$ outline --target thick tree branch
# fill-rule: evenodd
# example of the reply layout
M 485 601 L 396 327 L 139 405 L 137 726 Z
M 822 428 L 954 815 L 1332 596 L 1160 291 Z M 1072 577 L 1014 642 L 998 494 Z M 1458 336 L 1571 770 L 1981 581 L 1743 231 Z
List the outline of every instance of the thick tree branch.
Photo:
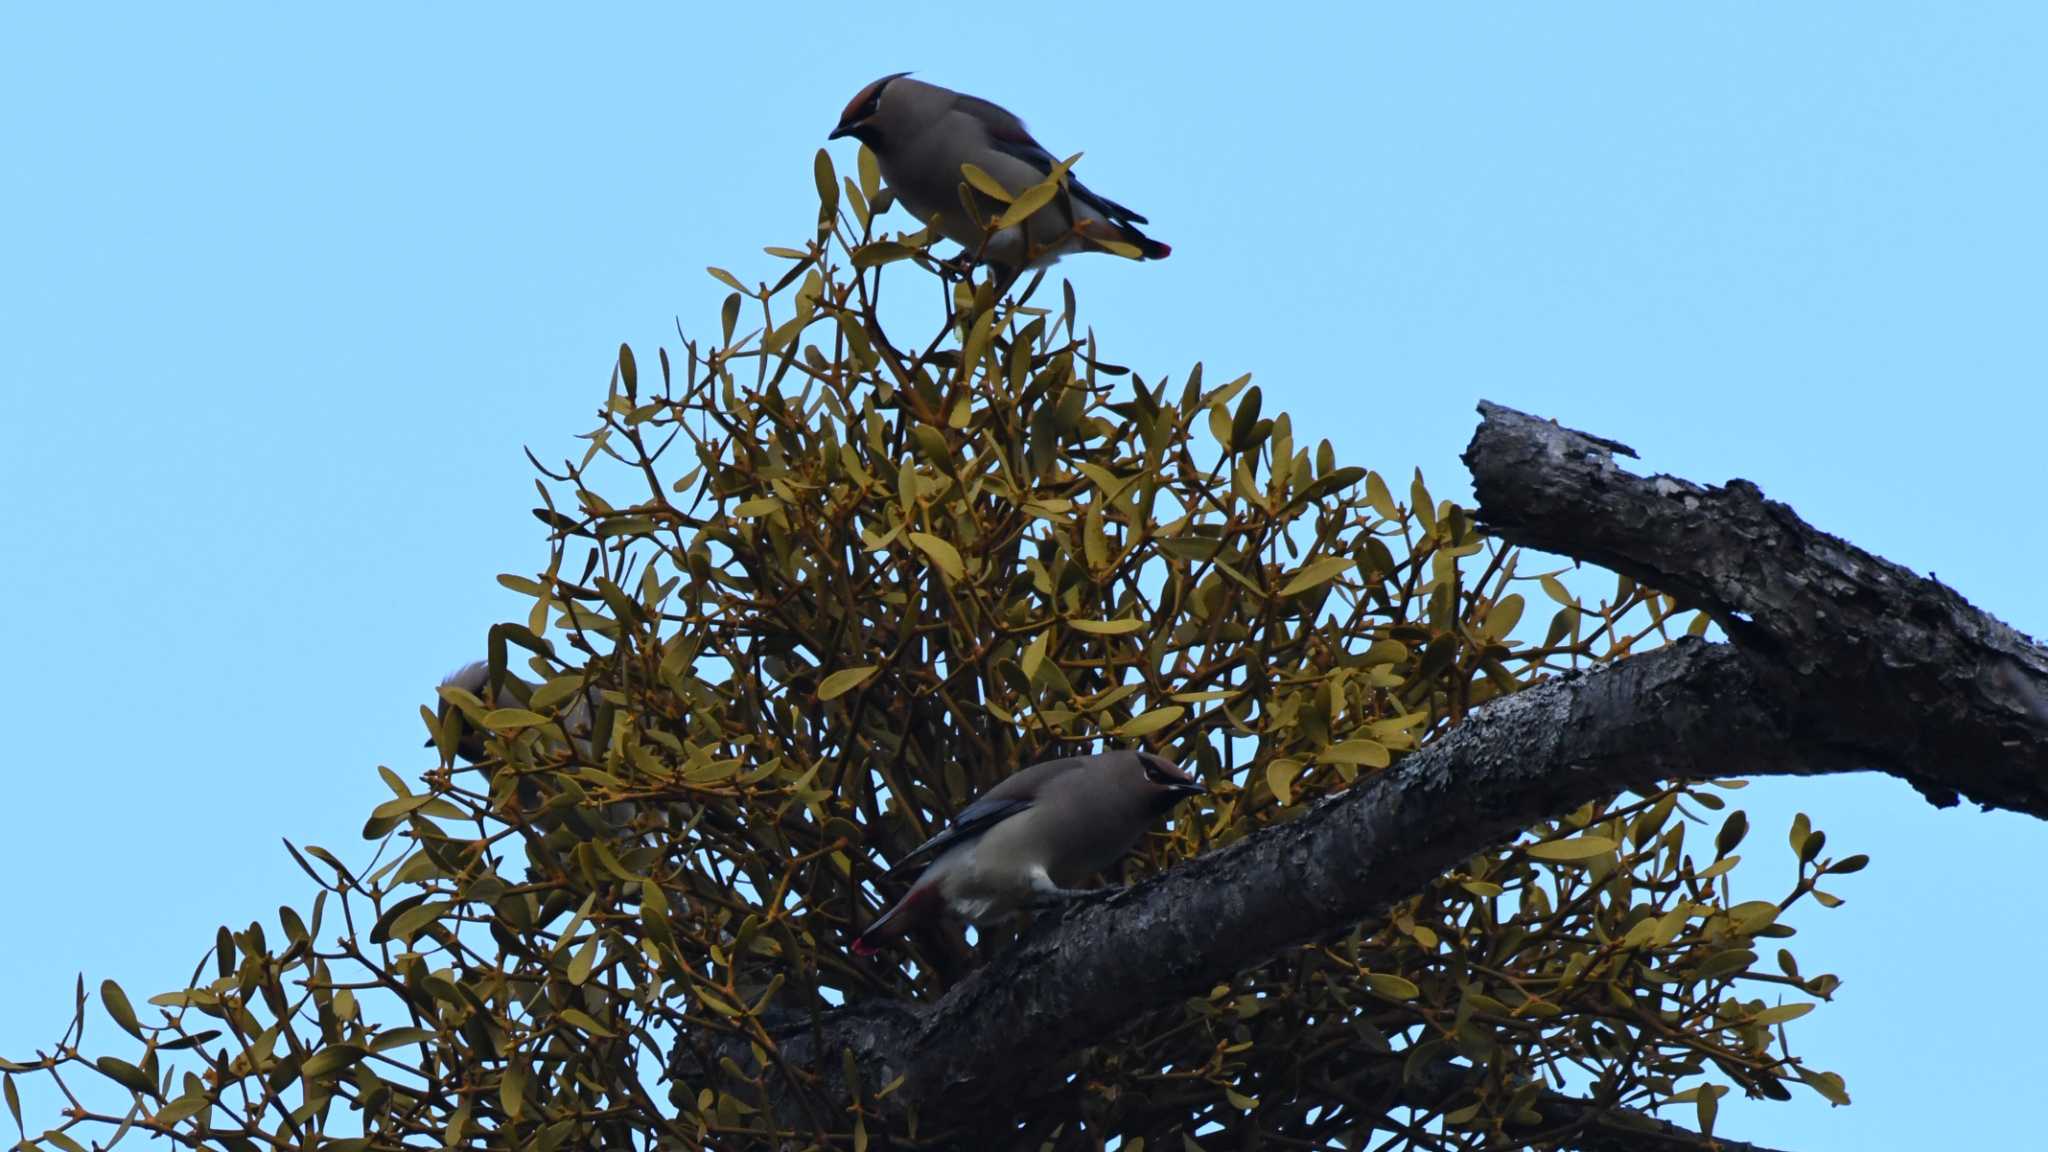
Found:
M 1981 802 L 2048 816 L 2048 656 L 1948 590 L 1815 531 L 1744 483 L 1719 490 L 1618 472 L 1610 454 L 1620 447 L 1492 406 L 1466 457 L 1478 483 L 1481 516 L 1506 538 L 1612 566 L 1722 614 L 1737 645 L 1691 641 L 1546 683 L 1488 705 L 1428 747 L 1298 818 L 1186 863 L 1144 884 L 1079 904 L 1060 922 L 1035 925 L 1016 945 L 933 1005 L 859 1004 L 781 1035 L 782 1058 L 817 1075 L 816 1091 L 846 1101 L 842 1054 L 850 1049 L 864 1098 L 901 1077 L 883 1107 L 916 1109 L 924 1133 L 983 1121 L 1007 1087 L 1110 1035 L 1137 1014 L 1174 1003 L 1281 951 L 1355 924 L 1534 823 L 1598 797 L 1674 779 L 1831 773 L 1875 767 L 1907 779 L 1936 799 L 1959 791 Z
M 784 1059 L 816 1070 L 828 1095 L 844 1099 L 839 1052 L 852 1048 L 867 1094 L 900 1076 L 905 1080 L 886 1105 L 917 1108 L 924 1130 L 974 1118 L 1026 1069 L 1046 1069 L 1142 1012 L 1175 1002 L 1287 948 L 1342 929 L 1419 890 L 1435 877 L 1544 818 L 1602 795 L 1674 779 L 1727 775 L 1733 765 L 1752 776 L 1839 771 L 1861 766 L 1841 749 L 1803 740 L 1737 650 L 1694 640 L 1614 665 L 1540 685 L 1485 707 L 1429 747 L 1300 817 L 1193 860 L 1149 882 L 1084 902 L 1056 924 L 1040 924 L 932 1007 L 858 1006 L 783 1037 Z
M 2048 652 L 1939 584 L 1818 530 L 1744 480 L 1709 488 L 1668 476 L 1641 477 L 1620 469 L 1614 457 L 1635 455 L 1626 447 L 1489 403 L 1480 404 L 1483 421 L 1463 458 L 1473 476 L 1481 523 L 1506 540 L 1608 567 L 1708 611 L 1797 709 L 1802 730 L 1875 754 L 1874 765 L 1911 781 L 1936 804 L 1954 804 L 1958 792 L 1979 803 L 2048 818 Z

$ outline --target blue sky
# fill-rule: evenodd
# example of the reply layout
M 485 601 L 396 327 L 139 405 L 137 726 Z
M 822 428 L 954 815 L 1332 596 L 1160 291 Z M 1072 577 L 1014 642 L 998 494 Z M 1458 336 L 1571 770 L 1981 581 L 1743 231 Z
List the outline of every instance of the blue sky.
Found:
M 2048 371 L 2043 278 L 2048 265 L 2048 10 L 2037 4 L 1870 3 L 1262 7 L 1249 22 L 1171 4 L 1052 16 L 958 5 L 613 7 L 603 16 L 524 6 L 27 6 L 0 9 L 0 446 L 12 477 L 1 582 L 16 638 L 2 685 L 12 706 L 0 915 L 0 1052 L 15 1057 L 56 1038 L 78 970 L 145 995 L 181 983 L 221 922 L 241 926 L 305 892 L 277 837 L 353 851 L 383 763 L 409 775 L 426 766 L 416 709 L 440 675 L 480 652 L 487 625 L 524 610 L 493 578 L 545 562 L 522 445 L 548 460 L 577 452 L 621 339 L 643 349 L 717 322 L 716 263 L 751 277 L 777 265 L 759 247 L 802 241 L 814 215 L 810 161 L 848 96 L 877 74 L 902 69 L 1009 104 L 1095 188 L 1146 213 L 1175 255 L 1159 265 L 1084 258 L 1063 263 L 1110 357 L 1149 374 L 1254 371 L 1268 398 L 1355 461 L 1462 496 L 1461 451 L 1484 396 L 1634 444 L 1651 467 L 1708 482 L 1746 476 L 1823 528 L 1940 578 L 2026 632 L 2048 634 L 2038 470 Z M 1857 779 L 1759 784 L 1745 794 L 1761 842 L 1805 808 L 1837 848 L 1875 856 L 1835 913 L 1801 916 L 1802 968 L 1846 977 L 1837 1002 L 1796 1025 L 1795 1048 L 1848 1078 L 1854 1106 L 1724 1104 L 1721 1132 L 1791 1148 L 1992 1146 L 2024 1124 L 2045 1013 L 2011 984 L 2048 946 L 2033 869 L 2048 849 L 2048 827 L 2014 817 L 1929 809 L 1903 784 Z

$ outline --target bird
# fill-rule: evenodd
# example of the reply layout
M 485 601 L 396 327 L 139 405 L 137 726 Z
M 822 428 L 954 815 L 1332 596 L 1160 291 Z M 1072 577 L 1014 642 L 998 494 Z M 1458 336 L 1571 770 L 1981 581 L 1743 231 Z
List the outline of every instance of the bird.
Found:
M 1135 247 L 1140 259 L 1161 259 L 1170 254 L 1170 246 L 1146 236 L 1136 225 L 1149 223 L 1145 217 L 1095 192 L 1069 174 L 1066 191 L 1021 223 L 990 233 L 962 205 L 963 165 L 972 163 L 1014 197 L 1045 181 L 1059 161 L 1033 138 L 1016 115 L 989 101 L 895 73 L 868 84 L 849 102 L 829 139 L 853 137 L 873 152 L 888 190 L 920 220 L 934 221 L 940 234 L 962 245 L 968 257 L 1017 272 L 1043 267 L 1074 251 L 1103 251 L 1107 242 Z M 980 221 L 992 221 L 1008 206 L 984 191 L 970 191 Z
M 441 687 L 459 688 L 482 699 L 491 707 L 526 707 L 537 686 L 507 670 L 501 686 L 494 692 L 490 689 L 490 669 L 487 661 L 479 660 L 460 667 L 441 681 Z M 588 756 L 593 719 L 602 702 L 595 687 L 589 687 L 571 701 L 562 715 L 562 725 L 580 754 Z M 461 759 L 473 765 L 484 758 L 487 733 L 465 722 L 459 730 L 454 753 Z M 461 715 L 448 701 L 441 699 L 436 702 L 437 721 L 446 724 L 451 714 Z M 425 746 L 432 746 L 434 741 L 429 739 Z
M 892 875 L 920 861 L 930 861 L 907 893 L 871 924 L 851 943 L 855 955 L 872 956 L 884 942 L 945 909 L 979 925 L 1028 908 L 1048 906 L 1088 893 L 1071 886 L 1111 866 L 1134 846 L 1148 828 L 1187 796 L 1206 792 L 1206 787 L 1165 757 L 1144 751 L 1118 750 L 1041 762 L 1006 777 L 959 812 L 950 825 L 896 862 Z

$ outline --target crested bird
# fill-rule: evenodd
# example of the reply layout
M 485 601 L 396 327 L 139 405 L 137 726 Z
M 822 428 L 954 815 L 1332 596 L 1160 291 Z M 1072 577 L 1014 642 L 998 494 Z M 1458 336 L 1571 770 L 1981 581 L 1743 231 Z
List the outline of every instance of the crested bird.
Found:
M 1086 894 L 1072 886 L 1112 865 L 1133 847 L 1146 830 L 1185 797 L 1207 791 L 1202 784 L 1165 757 L 1143 751 L 1119 750 L 1042 762 L 1008 776 L 960 811 L 951 824 L 898 861 L 892 874 L 920 861 L 930 861 L 907 893 L 864 930 L 851 946 L 857 955 L 874 955 L 881 943 L 908 930 L 916 923 L 946 909 L 974 923 L 986 923 L 1030 907 L 1049 905 Z
M 1137 226 L 1147 218 L 1095 192 L 1068 174 L 1065 190 L 1021 222 L 990 232 L 982 222 L 993 222 L 1009 205 L 972 185 L 964 195 L 976 205 L 972 215 L 963 200 L 963 165 L 973 164 L 1015 198 L 1048 178 L 1059 161 L 1033 138 L 1018 117 L 995 103 L 896 73 L 869 84 L 852 99 L 829 138 L 853 137 L 872 150 L 889 191 L 921 221 L 935 221 L 939 233 L 963 246 L 968 257 L 1005 268 L 1012 273 L 1043 267 L 1074 251 L 1106 251 L 1109 244 L 1128 245 L 1140 259 L 1166 258 L 1171 247 L 1145 235 Z

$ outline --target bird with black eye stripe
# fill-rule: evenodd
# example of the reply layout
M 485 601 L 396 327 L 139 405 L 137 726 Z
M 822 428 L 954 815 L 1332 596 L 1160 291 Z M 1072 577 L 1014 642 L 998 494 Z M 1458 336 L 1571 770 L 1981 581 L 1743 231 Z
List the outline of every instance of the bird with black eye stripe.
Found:
M 1034 139 L 1017 116 L 989 101 L 909 78 L 900 72 L 871 83 L 852 99 L 829 138 L 856 138 L 874 153 L 884 182 L 900 203 L 921 221 L 934 223 L 940 234 L 962 245 L 967 256 L 1014 273 L 1043 267 L 1072 252 L 1107 251 L 1106 244 L 1128 245 L 1144 260 L 1165 258 L 1172 249 L 1138 229 L 1147 218 L 1092 190 L 1069 174 L 1066 194 L 1058 196 L 1023 222 L 989 233 L 981 224 L 999 217 L 1007 205 L 984 192 L 971 189 L 979 220 L 962 204 L 963 165 L 973 163 L 1013 197 L 1045 181 L 1058 160 Z
M 907 893 L 864 930 L 851 946 L 857 955 L 873 955 L 882 943 L 943 912 L 950 912 L 976 924 L 987 923 L 1029 908 L 1054 905 L 1088 893 L 1072 886 L 1112 866 L 1134 846 L 1147 829 L 1188 796 L 1207 792 L 1201 783 L 1165 757 L 1134 749 L 1044 761 L 1010 775 L 961 810 L 949 825 L 896 863 L 891 875 L 924 860 L 929 862 Z

